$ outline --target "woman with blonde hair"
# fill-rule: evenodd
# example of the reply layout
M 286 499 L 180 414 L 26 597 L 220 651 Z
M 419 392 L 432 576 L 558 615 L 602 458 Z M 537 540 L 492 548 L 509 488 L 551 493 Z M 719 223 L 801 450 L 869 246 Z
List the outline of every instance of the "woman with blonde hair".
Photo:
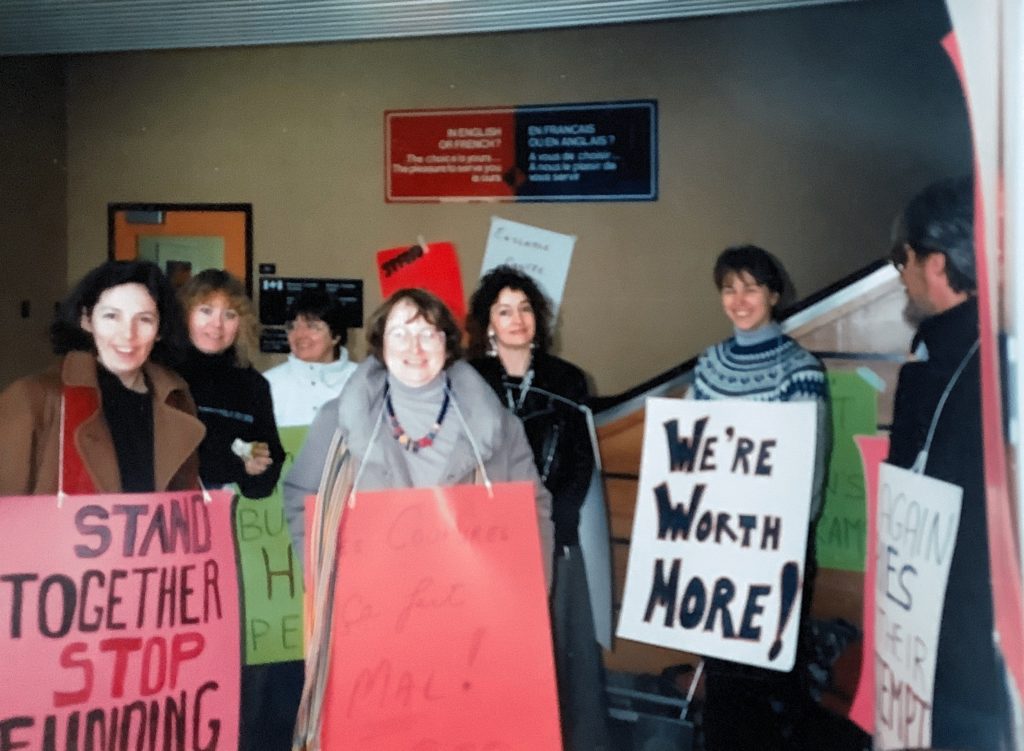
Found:
M 234 483 L 247 498 L 264 498 L 271 494 L 279 478 L 284 452 L 279 439 L 268 382 L 249 364 L 258 342 L 258 324 L 250 301 L 241 282 L 223 270 L 207 269 L 195 275 L 181 288 L 179 295 L 185 312 L 190 343 L 186 359 L 180 371 L 188 383 L 207 433 L 199 449 L 201 479 L 207 487 L 219 487 Z
M 195 275 L 178 291 L 186 316 L 190 345 L 182 371 L 195 399 L 200 417 L 206 425 L 207 435 L 199 449 L 201 479 L 207 487 L 236 484 L 245 497 L 257 499 L 269 496 L 277 484 L 285 454 L 279 439 L 268 381 L 250 365 L 258 340 L 258 322 L 242 282 L 223 270 L 209 269 Z M 297 679 L 294 668 L 270 664 L 242 666 L 239 751 L 268 751 L 286 748 L 291 731 L 299 687 L 289 688 Z

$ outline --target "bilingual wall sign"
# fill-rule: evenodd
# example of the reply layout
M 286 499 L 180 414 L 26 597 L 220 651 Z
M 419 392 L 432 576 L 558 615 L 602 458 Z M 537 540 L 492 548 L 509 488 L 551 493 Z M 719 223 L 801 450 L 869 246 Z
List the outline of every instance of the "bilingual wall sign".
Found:
M 648 201 L 657 199 L 657 102 L 653 100 L 437 110 L 394 110 L 385 112 L 385 195 L 387 202 L 494 201 Z
M 763 403 L 748 401 L 702 401 L 654 398 L 647 400 L 642 459 L 622 609 L 617 632 L 620 637 L 781 671 L 789 671 L 795 662 L 816 439 L 816 406 L 813 402 Z

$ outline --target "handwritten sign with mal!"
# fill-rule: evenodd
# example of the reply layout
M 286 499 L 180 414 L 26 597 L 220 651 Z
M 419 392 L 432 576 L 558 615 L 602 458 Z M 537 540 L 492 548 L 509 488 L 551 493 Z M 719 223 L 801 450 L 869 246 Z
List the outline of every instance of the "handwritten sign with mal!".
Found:
M 877 568 L 874 581 L 876 617 L 874 627 L 875 677 L 875 749 L 922 748 L 931 746 L 932 704 L 937 649 L 946 585 L 957 536 L 963 488 L 885 463 L 880 464 L 877 512 Z
M 0 550 L 0 660 L 5 678 L 0 683 L 0 749 L 178 748 L 229 749 L 237 748 L 240 657 L 237 577 L 231 528 L 230 493 L 216 492 L 208 505 L 198 493 L 68 497 L 59 509 L 55 497 L 0 498 L 0 524 L 6 539 Z
M 450 749 L 555 751 L 561 747 L 547 605 L 532 483 L 495 484 L 493 499 L 481 485 L 358 493 L 358 505 L 347 511 L 342 533 L 332 636 L 331 665 L 325 699 L 322 745 L 324 749 L 354 748 L 386 750 L 439 751 Z
M 791 669 L 795 659 L 815 448 L 816 404 L 808 402 L 783 404 L 746 401 L 690 401 L 654 397 L 647 400 L 643 450 L 623 604 L 617 633 L 621 637 L 783 671 Z

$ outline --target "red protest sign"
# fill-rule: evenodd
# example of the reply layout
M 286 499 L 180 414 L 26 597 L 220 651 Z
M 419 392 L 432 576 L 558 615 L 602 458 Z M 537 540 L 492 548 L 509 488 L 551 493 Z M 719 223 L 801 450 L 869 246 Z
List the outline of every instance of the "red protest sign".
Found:
M 55 497 L 0 498 L 0 526 L 6 539 L 0 549 L 0 661 L 5 679 L 0 682 L 0 749 L 143 748 L 233 748 L 237 746 L 240 660 L 238 594 L 229 493 L 216 492 L 207 504 L 199 493 L 71 496 L 58 509 Z
M 459 261 L 453 243 L 441 242 L 385 249 L 377 252 L 377 263 L 382 295 L 385 299 L 401 288 L 417 287 L 425 289 L 436 295 L 447 305 L 458 322 L 464 321 L 466 312 Z
M 863 627 L 861 671 L 853 702 L 849 711 L 849 717 L 868 733 L 875 733 L 875 659 L 873 651 L 876 613 L 875 595 L 877 560 L 878 505 L 879 469 L 889 452 L 889 439 L 885 436 L 857 435 L 854 439 L 860 454 L 863 466 L 867 524 L 865 566 L 863 597 Z
M 532 483 L 495 484 L 493 499 L 484 487 L 472 485 L 359 493 L 356 506 L 346 511 L 340 546 L 330 662 L 322 729 L 322 749 L 418 750 L 471 749 L 553 751 L 561 747 L 549 622 Z

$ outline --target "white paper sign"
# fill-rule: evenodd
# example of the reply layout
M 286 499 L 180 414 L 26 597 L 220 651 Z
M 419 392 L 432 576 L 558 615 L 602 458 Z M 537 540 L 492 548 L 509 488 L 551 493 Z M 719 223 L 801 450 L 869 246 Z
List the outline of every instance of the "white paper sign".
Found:
M 702 401 L 654 398 L 647 400 L 642 460 L 623 603 L 617 633 L 621 637 L 781 671 L 789 671 L 795 662 L 816 436 L 816 403 L 764 403 L 738 400 Z
M 481 273 L 481 277 L 494 267 L 505 264 L 511 264 L 519 267 L 536 281 L 541 290 L 552 302 L 552 312 L 555 317 L 562 299 L 576 237 L 492 216 Z
M 958 529 L 963 491 L 957 486 L 884 463 L 879 472 L 877 543 L 877 573 L 875 583 L 876 618 L 874 647 L 875 659 L 875 749 L 925 748 L 931 746 L 932 706 L 937 648 L 945 592 Z

